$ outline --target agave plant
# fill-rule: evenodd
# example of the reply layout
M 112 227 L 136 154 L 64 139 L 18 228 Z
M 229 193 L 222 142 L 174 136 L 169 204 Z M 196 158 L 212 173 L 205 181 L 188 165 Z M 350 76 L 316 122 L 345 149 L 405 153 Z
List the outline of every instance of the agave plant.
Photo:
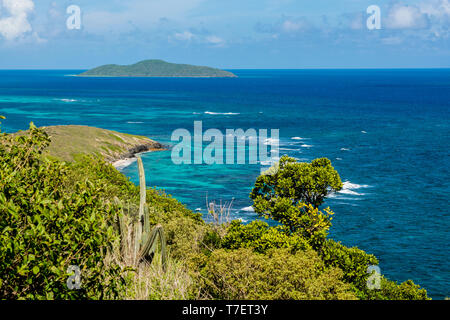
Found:
M 163 269 L 166 268 L 167 259 L 166 240 L 163 228 L 161 225 L 157 225 L 151 228 L 150 223 L 150 219 L 148 207 L 146 201 L 146 188 L 145 175 L 143 163 L 141 158 L 137 156 L 139 174 L 140 190 L 140 198 L 139 209 L 137 219 L 131 219 L 124 214 L 119 215 L 119 227 L 121 235 L 122 245 L 122 252 L 126 251 L 130 227 L 132 230 L 131 234 L 134 239 L 132 242 L 133 260 L 135 266 L 144 260 L 151 262 L 157 251 L 158 239 L 161 245 L 160 252 L 162 261 Z M 120 203 L 120 201 L 116 197 L 116 202 Z

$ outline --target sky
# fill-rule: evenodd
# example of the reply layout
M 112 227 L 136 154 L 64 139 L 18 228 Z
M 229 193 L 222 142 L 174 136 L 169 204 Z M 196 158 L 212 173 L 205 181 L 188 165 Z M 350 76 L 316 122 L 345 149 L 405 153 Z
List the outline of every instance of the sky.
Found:
M 170 62 L 212 66 L 225 69 L 366 68 L 450 68 L 450 0 L 264 0 L 56 0 L 0 0 L 0 69 L 86 69 L 105 64 L 129 64 L 148 59 L 162 59 Z M 368 29 L 367 20 L 374 21 L 366 9 L 374 4 L 380 8 L 380 28 Z M 73 12 L 67 12 L 68 6 L 76 5 L 80 10 L 79 29 L 74 28 Z

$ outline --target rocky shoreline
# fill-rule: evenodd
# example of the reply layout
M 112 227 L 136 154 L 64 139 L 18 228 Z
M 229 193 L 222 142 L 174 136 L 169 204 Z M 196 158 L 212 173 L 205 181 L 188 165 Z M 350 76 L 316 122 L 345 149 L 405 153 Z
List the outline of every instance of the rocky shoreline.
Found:
M 126 167 L 130 165 L 137 160 L 137 155 L 149 152 L 164 151 L 168 149 L 167 147 L 159 143 L 152 140 L 151 143 L 142 144 L 134 146 L 125 153 L 119 157 L 115 159 L 109 160 L 109 161 L 117 170 L 121 170 Z

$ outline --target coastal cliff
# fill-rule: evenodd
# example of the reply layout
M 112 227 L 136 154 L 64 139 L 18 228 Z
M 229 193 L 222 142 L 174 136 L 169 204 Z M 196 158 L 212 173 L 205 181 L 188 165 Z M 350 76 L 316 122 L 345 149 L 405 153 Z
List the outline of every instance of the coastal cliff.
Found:
M 73 161 L 78 154 L 101 155 L 106 161 L 114 164 L 120 161 L 132 158 L 137 154 L 144 152 L 166 150 L 163 145 L 145 136 L 134 135 L 93 127 L 77 125 L 61 125 L 59 126 L 50 126 L 41 128 L 50 136 L 51 142 L 46 152 L 47 154 L 64 161 Z

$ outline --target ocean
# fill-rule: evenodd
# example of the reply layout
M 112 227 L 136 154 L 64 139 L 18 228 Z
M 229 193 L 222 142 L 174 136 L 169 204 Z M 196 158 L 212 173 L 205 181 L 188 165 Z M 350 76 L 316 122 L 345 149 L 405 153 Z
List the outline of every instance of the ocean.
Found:
M 319 157 L 329 157 L 344 183 L 343 190 L 327 199 L 323 207 L 328 206 L 335 212 L 330 237 L 348 246 L 356 246 L 378 257 L 382 273 L 392 280 L 403 281 L 410 279 L 426 288 L 431 298 L 442 299 L 450 295 L 449 249 L 450 141 L 450 69 L 387 70 L 232 70 L 239 78 L 79 78 L 71 76 L 81 70 L 30 71 L 0 70 L 0 114 L 7 117 L 1 124 L 2 131 L 11 132 L 27 128 L 31 120 L 38 126 L 81 124 L 147 136 L 164 144 L 175 145 L 170 136 L 175 129 L 183 128 L 193 132 L 194 121 L 202 121 L 203 129 L 216 128 L 223 132 L 227 129 L 279 129 L 280 155 L 286 154 L 306 162 Z M 237 165 L 174 165 L 170 150 L 143 154 L 148 186 L 164 189 L 191 209 L 206 212 L 206 200 L 232 204 L 232 217 L 248 222 L 257 218 L 251 207 L 249 194 L 262 166 L 253 164 Z M 121 170 L 134 182 L 138 183 L 137 166 L 135 162 Z

